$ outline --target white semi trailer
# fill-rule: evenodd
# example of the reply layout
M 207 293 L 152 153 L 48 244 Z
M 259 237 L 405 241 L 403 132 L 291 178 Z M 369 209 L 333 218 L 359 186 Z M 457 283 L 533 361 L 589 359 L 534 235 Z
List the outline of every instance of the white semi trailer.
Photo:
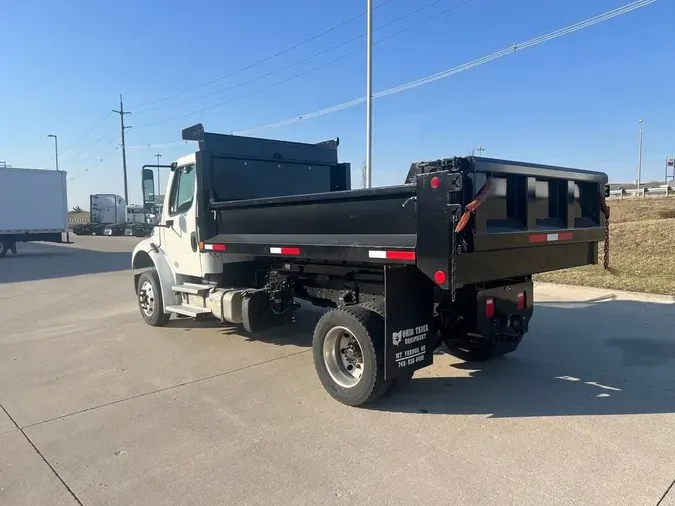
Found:
M 121 196 L 114 194 L 92 194 L 90 197 L 90 222 L 79 224 L 73 227 L 73 232 L 77 235 L 105 235 L 105 229 L 111 225 L 124 224 L 126 219 L 126 211 L 127 203 Z
M 67 176 L 66 171 L 61 171 L 2 167 L 0 171 L 0 258 L 5 257 L 8 251 L 16 252 L 16 246 L 18 242 L 39 241 L 60 243 L 64 242 L 64 236 L 68 231 Z

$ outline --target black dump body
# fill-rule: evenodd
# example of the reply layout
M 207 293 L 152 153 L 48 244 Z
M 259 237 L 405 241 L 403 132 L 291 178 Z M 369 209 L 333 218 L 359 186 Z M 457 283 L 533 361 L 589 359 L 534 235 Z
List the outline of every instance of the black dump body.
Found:
M 444 289 L 483 282 L 596 263 L 598 242 L 604 239 L 605 218 L 602 212 L 607 175 L 597 172 L 478 157 L 461 157 L 412 164 L 404 185 L 382 188 L 349 190 L 349 165 L 337 163 L 337 141 L 315 145 L 199 133 L 194 136 L 184 134 L 184 138 L 201 141 L 197 167 L 204 181 L 199 235 L 207 250 L 215 245 L 226 253 L 270 257 L 285 257 L 297 262 L 336 264 L 414 264 Z M 471 214 L 466 211 L 475 205 L 477 196 L 486 197 Z M 455 231 L 464 213 L 469 220 L 461 230 Z

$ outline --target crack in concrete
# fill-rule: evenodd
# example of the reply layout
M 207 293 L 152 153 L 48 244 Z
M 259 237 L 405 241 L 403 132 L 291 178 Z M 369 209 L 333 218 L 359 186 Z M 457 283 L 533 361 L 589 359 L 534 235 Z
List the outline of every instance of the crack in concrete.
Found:
M 20 427 L 12 420 L 19 430 L 27 429 L 58 420 L 62 420 L 76 415 L 85 413 L 113 405 L 155 394 L 206 381 L 266 364 L 310 352 L 312 350 L 303 350 L 298 352 L 274 358 L 212 375 L 206 377 L 184 382 L 159 389 L 120 399 L 81 410 L 61 415 L 45 420 Z
M 656 506 L 657 506 L 661 505 L 664 500 L 668 495 L 671 490 L 674 487 L 675 483 L 675 479 L 674 479 L 656 504 Z
M 20 431 L 24 437 L 43 461 L 71 495 L 78 505 L 83 506 L 83 504 L 72 489 L 70 487 L 59 474 L 34 443 L 25 432 L 17 423 L 14 419 L 4 407 L 1 403 L 0 407 L 2 410 L 16 427 Z

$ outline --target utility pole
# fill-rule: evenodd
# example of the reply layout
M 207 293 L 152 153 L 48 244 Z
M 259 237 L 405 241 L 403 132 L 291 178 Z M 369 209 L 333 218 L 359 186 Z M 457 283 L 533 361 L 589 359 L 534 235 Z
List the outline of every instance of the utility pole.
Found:
M 125 130 L 131 128 L 131 126 L 124 126 L 124 116 L 132 113 L 128 112 L 124 112 L 123 105 L 122 94 L 120 94 L 120 110 L 113 110 L 111 111 L 120 115 L 121 133 L 122 158 L 123 164 L 124 188 L 125 201 L 129 205 L 128 192 L 127 172 L 126 161 L 125 136 Z
M 644 120 L 640 119 L 638 123 L 640 124 L 639 133 L 639 154 L 638 167 L 637 184 L 636 186 L 639 191 L 640 187 L 641 181 L 642 161 L 643 141 L 643 128 Z
M 372 188 L 372 13 L 373 9 L 372 4 L 372 0 L 367 0 L 367 67 L 366 84 L 367 88 L 366 103 L 366 149 L 367 153 L 366 164 L 366 188 Z
M 157 153 L 153 156 L 155 156 L 157 160 L 157 196 L 161 195 L 160 176 L 160 169 L 159 164 L 160 166 L 160 162 L 159 158 L 163 156 L 159 153 Z M 157 200 L 157 197 L 155 197 L 155 200 Z
M 475 150 L 479 152 L 479 155 L 477 156 L 482 156 L 482 154 L 485 149 L 486 148 L 481 147 L 477 147 L 479 148 L 475 148 L 477 149 Z

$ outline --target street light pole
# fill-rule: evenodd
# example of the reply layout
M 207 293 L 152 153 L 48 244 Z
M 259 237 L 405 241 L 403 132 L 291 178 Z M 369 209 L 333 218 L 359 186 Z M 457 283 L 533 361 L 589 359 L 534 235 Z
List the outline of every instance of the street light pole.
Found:
M 159 165 L 160 160 L 159 160 L 162 155 L 160 153 L 156 153 L 154 156 L 156 157 L 157 161 L 157 195 L 161 195 L 160 176 L 160 170 Z
M 47 138 L 48 137 L 50 137 L 54 138 L 55 150 L 55 159 L 56 171 L 59 171 L 58 158 L 58 144 L 57 135 L 53 134 L 48 134 Z
M 366 188 L 372 188 L 372 9 L 372 0 L 367 0 L 367 64 L 366 85 L 367 89 L 366 102 L 366 154 Z
M 640 126 L 639 131 L 639 156 L 638 167 L 637 184 L 636 186 L 638 190 L 640 189 L 641 179 L 642 160 L 643 142 L 643 126 L 644 122 L 642 119 L 638 121 Z

